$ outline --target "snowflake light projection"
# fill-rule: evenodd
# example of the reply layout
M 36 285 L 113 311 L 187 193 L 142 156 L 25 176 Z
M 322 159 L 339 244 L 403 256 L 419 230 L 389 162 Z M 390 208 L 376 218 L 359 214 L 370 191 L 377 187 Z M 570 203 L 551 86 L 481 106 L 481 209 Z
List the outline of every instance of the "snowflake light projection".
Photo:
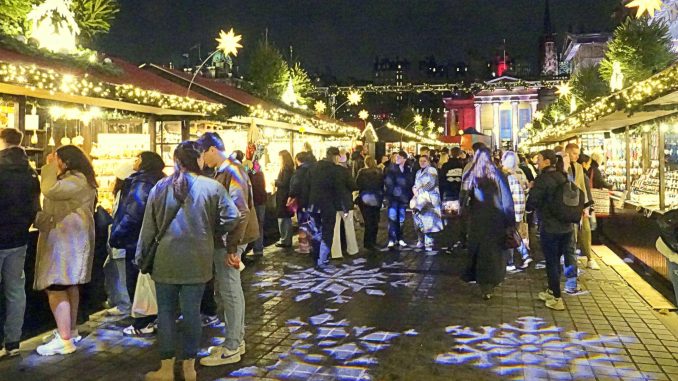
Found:
M 594 336 L 586 333 L 571 331 L 563 334 L 563 329 L 555 326 L 546 326 L 544 319 L 533 317 L 522 317 L 517 320 L 515 325 L 505 323 L 498 327 L 482 327 L 482 331 L 475 331 L 467 327 L 453 326 L 446 327 L 446 332 L 454 336 L 458 345 L 454 347 L 454 351 L 437 355 L 436 363 L 445 365 L 470 363 L 479 368 L 488 369 L 500 375 L 521 380 L 543 378 L 566 380 L 586 378 L 595 378 L 592 367 L 607 367 L 623 378 L 631 378 L 644 379 L 643 375 L 636 370 L 629 370 L 610 367 L 609 362 L 621 361 L 615 354 L 621 353 L 623 349 L 615 347 L 622 343 L 636 341 L 632 338 L 620 336 Z
M 242 368 L 231 373 L 231 377 L 262 377 L 289 380 L 322 380 L 367 381 L 372 379 L 368 372 L 370 367 L 379 362 L 372 354 L 388 348 L 393 340 L 401 336 L 415 336 L 419 334 L 414 330 L 409 330 L 402 333 L 379 331 L 372 327 L 352 327 L 347 319 L 338 320 L 329 311 L 312 317 L 306 322 L 298 318 L 287 321 L 288 329 L 297 340 L 287 352 L 280 354 L 277 362 L 273 365 L 265 368 L 253 367 Z
M 291 273 L 287 274 L 277 271 L 263 271 L 255 274 L 261 280 L 252 286 L 268 289 L 258 295 L 264 299 L 281 295 L 285 291 L 290 291 L 296 293 L 294 300 L 298 302 L 311 298 L 315 294 L 328 295 L 327 300 L 331 302 L 341 304 L 346 303 L 352 298 L 352 294 L 363 292 L 368 295 L 385 296 L 384 286 L 396 287 L 395 288 L 414 285 L 410 280 L 411 274 L 396 271 L 404 266 L 401 262 L 396 262 L 388 264 L 384 263 L 381 267 L 371 268 L 366 268 L 366 259 L 356 259 L 350 264 L 345 264 L 338 267 L 330 266 L 321 270 L 313 268 L 305 269 L 296 265 L 287 266 L 295 270 Z M 392 273 L 383 270 L 394 270 Z

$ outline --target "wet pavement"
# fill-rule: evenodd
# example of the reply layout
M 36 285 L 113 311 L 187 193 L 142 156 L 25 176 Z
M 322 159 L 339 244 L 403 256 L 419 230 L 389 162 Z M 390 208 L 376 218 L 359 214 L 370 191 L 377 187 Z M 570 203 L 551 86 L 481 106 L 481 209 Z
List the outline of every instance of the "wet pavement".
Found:
M 578 380 L 678 380 L 677 314 L 661 315 L 653 310 L 615 272 L 600 261 L 601 271 L 586 270 L 579 276 L 584 292 L 577 296 L 564 296 L 567 311 L 548 310 L 536 296 L 545 286 L 545 273 L 538 253 L 536 262 L 530 269 L 509 274 L 490 301 L 482 301 L 477 285 L 464 283 L 459 277 L 465 264 L 465 252 L 451 247 L 456 234 L 449 230 L 439 240 L 449 249 L 427 254 L 412 249 L 362 254 L 332 262 L 333 266 L 323 271 L 314 270 L 309 255 L 269 248 L 262 259 L 246 268 L 242 274 L 246 300 L 246 334 L 247 352 L 240 363 L 214 368 L 198 367 L 198 380 Z M 145 372 L 157 368 L 159 360 L 153 339 L 123 338 L 120 328 L 129 322 L 97 315 L 81 329 L 90 333 L 78 346 L 78 352 L 68 356 L 40 357 L 33 350 L 36 340 L 23 343 L 22 357 L 0 361 L 0 380 L 140 380 Z M 203 349 L 220 342 L 220 327 L 208 327 L 203 330 Z M 382 220 L 382 240 L 386 228 Z

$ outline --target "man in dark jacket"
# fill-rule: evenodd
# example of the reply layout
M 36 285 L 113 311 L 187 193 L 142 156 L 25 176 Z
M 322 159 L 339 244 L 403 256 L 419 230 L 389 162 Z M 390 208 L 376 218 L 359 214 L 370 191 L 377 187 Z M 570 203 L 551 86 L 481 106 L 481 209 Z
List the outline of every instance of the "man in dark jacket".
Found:
M 411 169 L 407 164 L 407 153 L 401 150 L 396 157 L 395 165 L 391 166 L 387 172 L 385 178 L 385 197 L 388 203 L 389 233 L 389 240 L 387 248 L 392 248 L 398 245 L 402 247 L 408 246 L 402 238 L 402 226 L 405 220 L 406 214 L 406 210 L 413 195 L 412 188 L 414 184 L 414 177 Z
M 0 347 L 0 358 L 7 356 L 15 356 L 19 354 L 19 345 L 23 323 L 26 303 L 24 266 L 29 235 L 28 231 L 35 218 L 39 205 L 40 186 L 36 172 L 30 166 L 26 153 L 20 146 L 24 135 L 16 129 L 1 129 L 0 134 L 0 255 L 1 285 L 4 292 L 5 307 L 4 346 Z
M 440 191 L 444 201 L 458 201 L 461 188 L 464 164 L 459 157 L 461 150 L 458 146 L 451 149 L 449 160 L 444 164 L 440 170 Z
M 295 157 L 297 168 L 291 179 L 289 197 L 295 199 L 298 207 L 297 214 L 297 218 L 299 226 L 299 235 L 298 233 L 299 246 L 298 253 L 303 254 L 310 254 L 310 235 L 309 226 L 310 214 L 308 210 L 310 195 L 310 173 L 312 168 L 315 164 L 311 162 L 311 158 L 312 154 L 308 152 L 299 152 Z
M 539 298 L 546 302 L 546 307 L 557 310 L 564 310 L 565 306 L 561 297 L 560 278 L 560 257 L 565 256 L 565 275 L 569 284 L 565 287 L 572 287 L 576 290 L 577 272 L 576 262 L 571 264 L 569 252 L 573 244 L 574 236 L 573 223 L 562 221 L 551 212 L 552 203 L 559 201 L 553 199 L 559 186 L 569 181 L 566 174 L 556 169 L 557 155 L 553 150 L 545 150 L 539 153 L 539 167 L 541 174 L 535 179 L 534 186 L 530 191 L 526 205 L 526 209 L 536 211 L 540 222 L 540 240 L 546 263 L 546 268 L 549 288 L 545 291 L 540 293 Z
M 365 158 L 367 154 L 367 150 L 361 145 L 357 145 L 355 149 L 351 156 L 352 170 L 352 175 L 355 180 L 356 177 L 359 170 L 365 167 Z
M 218 134 L 213 132 L 207 132 L 200 137 L 198 143 L 204 151 L 204 157 L 205 165 L 211 168 L 215 168 L 215 179 L 225 187 L 239 212 L 240 217 L 235 229 L 228 233 L 224 246 L 221 241 L 215 242 L 214 265 L 214 285 L 217 303 L 223 311 L 223 318 L 225 325 L 225 340 L 222 346 L 213 347 L 210 351 L 210 355 L 199 360 L 202 366 L 218 366 L 239 362 L 245 350 L 244 331 L 245 309 L 245 301 L 240 276 L 240 271 L 242 267 L 241 257 L 250 242 L 255 241 L 259 235 L 259 229 L 256 212 L 254 208 L 252 186 L 247 172 L 242 164 L 234 157 L 226 155 L 224 143 Z
M 321 268 L 327 265 L 332 244 L 337 212 L 341 211 L 348 216 L 348 209 L 344 206 L 340 196 L 344 185 L 340 171 L 342 170 L 338 165 L 340 152 L 338 148 L 330 146 L 327 150 L 326 157 L 315 165 L 310 172 L 310 191 L 309 208 L 315 229 L 314 234 L 313 252 L 316 265 Z

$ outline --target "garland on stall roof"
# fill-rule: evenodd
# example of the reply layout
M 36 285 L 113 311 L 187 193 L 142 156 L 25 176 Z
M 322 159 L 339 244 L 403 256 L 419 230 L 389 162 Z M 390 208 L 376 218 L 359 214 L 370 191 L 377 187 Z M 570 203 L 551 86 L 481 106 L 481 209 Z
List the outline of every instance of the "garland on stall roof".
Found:
M 395 125 L 389 122 L 385 124 L 385 128 L 386 127 L 401 135 L 409 138 L 414 139 L 419 142 L 422 143 L 434 146 L 443 146 L 444 144 L 438 140 L 429 138 L 426 137 L 411 131 Z
M 110 99 L 168 109 L 199 113 L 207 115 L 215 114 L 223 109 L 224 105 L 198 100 L 192 98 L 166 94 L 153 90 L 144 89 L 128 84 L 115 84 L 94 80 L 87 74 L 77 77 L 71 74 L 63 74 L 50 69 L 46 69 L 31 65 L 13 64 L 0 62 L 0 82 L 23 86 L 33 90 L 46 90 L 53 94 L 60 93 L 66 94 Z
M 265 109 L 259 105 L 250 109 L 250 116 L 263 119 L 288 123 L 299 127 L 299 132 L 304 133 L 308 127 L 348 136 L 357 136 L 361 133 L 358 128 L 312 117 L 305 117 L 296 113 L 292 113 L 282 108 Z
M 547 126 L 540 131 L 532 130 L 532 136 L 525 142 L 530 145 L 536 144 L 546 139 L 551 139 L 563 136 L 582 126 L 587 126 L 594 121 L 618 111 L 623 111 L 631 115 L 636 112 L 645 109 L 645 104 L 671 92 L 678 91 L 678 64 L 674 64 L 667 69 L 647 79 L 611 95 L 597 99 L 589 106 L 579 110 L 557 123 Z

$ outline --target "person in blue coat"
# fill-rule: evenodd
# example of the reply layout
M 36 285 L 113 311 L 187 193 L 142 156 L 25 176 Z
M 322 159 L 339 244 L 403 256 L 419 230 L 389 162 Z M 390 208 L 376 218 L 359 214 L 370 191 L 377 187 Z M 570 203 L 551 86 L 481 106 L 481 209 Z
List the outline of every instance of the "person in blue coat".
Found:
M 402 237 L 402 228 L 406 215 L 406 210 L 413 195 L 414 175 L 411 167 L 407 165 L 407 153 L 401 150 L 396 156 L 395 163 L 387 170 L 384 181 L 385 189 L 385 198 L 388 203 L 389 235 L 388 249 L 393 248 L 397 245 L 401 247 L 406 247 L 407 245 Z
M 151 189 L 166 175 L 162 172 L 165 166 L 163 159 L 156 153 L 147 151 L 141 153 L 137 158 L 134 164 L 135 173 L 126 179 L 121 192 L 119 206 L 114 216 L 109 242 L 111 248 L 122 249 L 126 250 L 126 282 L 130 300 L 133 300 L 139 271 L 137 265 L 133 263 L 147 202 Z M 134 324 L 122 331 L 127 335 L 136 336 L 154 333 L 153 322 L 155 316 L 135 320 Z

